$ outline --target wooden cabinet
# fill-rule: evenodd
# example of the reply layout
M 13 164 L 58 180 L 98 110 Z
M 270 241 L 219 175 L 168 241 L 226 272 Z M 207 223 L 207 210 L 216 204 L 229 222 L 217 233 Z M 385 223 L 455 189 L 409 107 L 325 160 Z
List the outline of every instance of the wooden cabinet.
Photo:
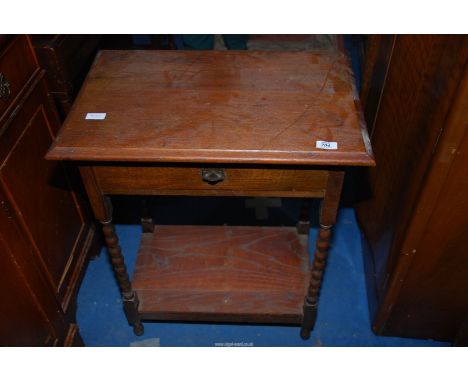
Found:
M 0 191 L 2 207 L 0 214 L 1 229 L 0 234 L 0 264 L 1 268 L 0 287 L 6 292 L 3 299 L 0 317 L 0 345 L 5 346 L 34 346 L 76 344 L 80 344 L 81 340 L 75 324 L 66 320 L 62 310 L 35 260 L 33 250 L 5 201 L 5 195 Z
M 464 36 L 376 36 L 372 40 L 370 60 L 366 70 L 363 91 L 364 110 L 378 167 L 367 170 L 371 197 L 357 206 L 357 216 L 367 240 L 366 268 L 374 332 L 386 335 L 416 337 L 460 342 L 468 319 L 468 175 L 466 164 L 468 159 L 468 39 Z
M 70 337 L 76 335 L 75 314 L 75 297 L 90 249 L 96 249 L 95 230 L 85 203 L 79 192 L 76 174 L 61 163 L 46 161 L 44 157 L 60 127 L 60 122 L 47 88 L 44 71 L 40 69 L 27 36 L 16 36 L 7 40 L 2 47 L 0 55 L 0 72 L 3 76 L 0 124 L 0 183 L 3 225 L 1 231 L 3 272 L 11 268 L 5 279 L 2 275 L 2 283 L 8 283 L 9 297 L 2 308 L 6 312 L 0 321 L 1 331 L 0 343 L 10 345 L 36 345 L 73 343 L 74 339 Z M 2 335 L 11 331 L 12 337 Z M 44 338 L 43 331 L 50 333 Z
M 70 110 L 73 102 L 96 55 L 101 38 L 101 35 L 31 35 L 32 43 L 40 65 L 46 72 L 47 82 L 50 93 L 54 100 L 61 119 L 63 120 Z

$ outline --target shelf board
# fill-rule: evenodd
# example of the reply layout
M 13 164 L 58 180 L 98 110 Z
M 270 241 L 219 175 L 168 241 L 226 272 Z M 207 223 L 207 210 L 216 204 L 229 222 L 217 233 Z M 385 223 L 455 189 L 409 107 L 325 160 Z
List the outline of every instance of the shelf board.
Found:
M 300 323 L 302 319 L 302 307 L 309 280 L 309 261 L 307 235 L 298 235 L 294 227 L 240 227 L 218 226 L 156 226 L 154 233 L 143 233 L 132 284 L 140 299 L 139 312 L 143 319 L 198 321 L 252 322 L 275 323 Z

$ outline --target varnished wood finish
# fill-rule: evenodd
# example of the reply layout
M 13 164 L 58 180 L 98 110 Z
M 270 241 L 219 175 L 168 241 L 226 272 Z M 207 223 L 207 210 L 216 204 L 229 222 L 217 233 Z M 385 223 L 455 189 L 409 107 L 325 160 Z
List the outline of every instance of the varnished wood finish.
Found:
M 133 326 L 135 334 L 139 335 L 143 335 L 143 328 L 138 313 L 139 298 L 132 288 L 129 276 L 120 247 L 118 238 L 116 234 L 114 225 L 110 222 L 103 222 L 103 231 L 108 253 L 110 257 L 114 273 L 118 281 L 124 304 L 124 308 L 128 321 Z
M 325 227 L 320 226 L 315 245 L 314 259 L 313 266 L 310 277 L 310 281 L 307 293 L 304 300 L 303 311 L 303 318 L 301 330 L 301 337 L 304 339 L 308 339 L 315 325 L 317 314 L 319 293 L 323 279 L 323 275 L 326 265 L 330 243 L 331 231 L 331 227 Z
M 3 207 L 0 211 L 0 222 L 2 228 L 0 232 L 0 265 L 2 272 L 0 279 L 0 289 L 4 291 L 2 301 L 2 313 L 0 317 L 0 346 L 45 346 L 56 340 L 60 335 L 51 323 L 46 310 L 40 300 L 51 301 L 44 297 L 43 291 L 48 289 L 34 265 L 33 255 L 27 245 L 13 219 L 9 217 Z M 7 235 L 14 235 L 18 240 L 9 240 Z M 58 325 L 63 334 L 65 325 Z
M 417 337 L 426 337 L 450 340 L 454 340 L 468 313 L 468 238 L 466 228 L 468 224 L 468 174 L 466 165 L 468 161 L 468 71 L 466 67 L 442 135 L 430 164 L 430 172 L 426 178 L 409 224 L 409 228 L 402 244 L 402 258 L 398 259 L 396 271 L 389 279 L 389 292 L 383 300 L 383 307 L 393 304 L 390 315 L 386 318 L 385 329 L 394 332 L 404 325 L 404 330 Z M 386 313 L 381 311 L 376 318 L 376 323 Z
M 66 339 L 65 338 L 64 345 L 66 347 L 83 347 L 84 343 L 79 333 L 79 328 L 77 324 L 73 323 L 69 325 L 69 328 Z
M 91 207 L 93 211 L 95 218 L 100 222 L 108 222 L 112 221 L 112 206 L 109 202 L 109 199 L 105 197 L 96 179 L 93 167 L 87 166 L 80 166 L 79 170 L 90 202 Z
M 325 196 L 322 202 L 320 213 L 320 224 L 327 227 L 335 225 L 339 205 L 340 197 L 344 179 L 344 171 L 335 170 L 333 171 L 329 171 L 328 181 Z
M 376 115 L 372 143 L 379 166 L 378 171 L 369 170 L 369 180 L 373 198 L 358 205 L 357 215 L 369 244 L 370 250 L 368 273 L 376 276 L 367 278 L 376 283 L 369 288 L 370 295 L 376 295 L 376 305 L 371 307 L 373 318 L 373 330 L 380 334 L 439 339 L 447 341 L 453 340 L 466 315 L 467 278 L 466 267 L 468 248 L 466 241 L 466 206 L 468 191 L 466 184 L 466 133 L 467 121 L 466 68 L 468 57 L 468 42 L 466 36 L 397 36 L 388 67 L 387 78 L 380 97 L 380 106 Z
M 105 222 L 103 225 L 103 231 L 109 255 L 110 255 L 112 265 L 119 284 L 120 289 L 123 295 L 128 298 L 132 297 L 133 293 L 129 277 L 127 270 L 118 240 L 118 238 L 115 233 L 115 228 L 113 224 L 109 222 Z
M 46 70 L 49 89 L 54 100 L 62 120 L 66 117 L 90 67 L 97 51 L 101 36 L 97 35 L 31 35 L 31 40 L 40 64 L 42 68 Z
M 330 171 L 328 179 L 327 191 L 321 205 L 320 218 L 320 226 L 315 245 L 314 260 L 311 272 L 309 285 L 307 294 L 304 301 L 304 319 L 302 323 L 301 333 L 301 337 L 305 339 L 309 338 L 310 332 L 314 327 L 317 313 L 320 290 L 324 275 L 328 253 L 331 241 L 331 229 L 336 221 L 344 175 L 344 171 Z
M 140 311 L 143 317 L 158 319 L 242 321 L 300 323 L 302 319 L 302 300 L 307 288 L 309 263 L 308 259 L 307 236 L 297 234 L 293 227 L 234 227 L 194 226 L 155 226 L 155 234 L 143 234 L 133 279 L 133 285 L 140 299 Z
M 1 34 L 0 35 L 0 49 L 3 49 L 10 40 L 14 37 L 13 35 Z
M 330 228 L 326 228 L 320 227 L 315 246 L 313 268 L 311 274 L 311 278 L 310 282 L 307 296 L 306 300 L 308 304 L 316 305 L 318 301 L 318 297 L 323 277 L 323 272 L 325 268 L 328 255 L 328 251 L 330 244 L 331 232 Z
M 81 166 L 80 172 L 95 216 L 101 224 L 107 249 L 112 265 L 115 276 L 118 282 L 123 300 L 124 309 L 129 324 L 133 326 L 134 333 L 138 335 L 143 335 L 143 328 L 138 313 L 139 299 L 132 287 L 123 255 L 119 243 L 119 239 L 115 231 L 114 225 L 112 222 L 113 208 L 109 197 L 105 196 L 100 188 L 95 176 L 93 168 L 88 166 Z
M 307 198 L 302 201 L 299 220 L 297 224 L 297 229 L 299 234 L 308 234 L 310 229 L 310 225 L 311 203 L 311 199 Z
M 1 202 L 0 215 L 0 264 L 2 271 L 2 277 L 0 277 L 0 286 L 4 293 L 2 301 L 2 313 L 0 317 L 0 346 L 67 346 L 66 340 L 70 326 L 68 317 L 64 312 L 52 288 L 43 274 L 42 269 L 34 252 L 15 216 L 14 211 L 9 209 L 9 205 L 5 204 L 6 196 L 0 187 L 0 198 Z M 75 341 L 80 341 L 79 333 L 74 333 Z
M 113 194 L 194 195 L 237 196 L 235 195 L 253 196 L 257 195 L 270 196 L 297 197 L 324 197 L 328 175 L 327 171 L 304 168 L 285 167 L 281 168 L 267 167 L 226 166 L 221 167 L 225 174 L 225 179 L 214 184 L 203 181 L 201 173 L 202 165 L 183 165 L 177 166 L 173 165 L 157 166 L 94 166 L 94 172 L 97 180 L 104 193 Z
M 4 45 L 0 55 L 0 72 L 7 73 L 11 84 L 12 95 L 7 101 L 0 101 L 1 112 L 0 117 L 0 188 L 2 211 L 17 230 L 13 233 L 2 223 L 3 240 L 5 249 L 12 257 L 12 261 L 17 263 L 18 271 L 12 270 L 9 294 L 23 296 L 24 301 L 8 307 L 9 311 L 0 321 L 1 331 L 10 326 L 13 333 L 9 345 L 15 345 L 14 335 L 18 336 L 16 344 L 27 345 L 28 339 L 31 345 L 38 345 L 38 337 L 42 336 L 40 321 L 44 318 L 48 323 L 44 328 L 50 331 L 46 339 L 40 339 L 42 345 L 64 345 L 69 326 L 75 322 L 76 296 L 90 250 L 96 250 L 94 225 L 83 201 L 70 179 L 73 170 L 62 163 L 44 160 L 45 155 L 60 127 L 60 122 L 48 94 L 44 71 L 39 69 L 27 36 L 14 36 Z M 36 337 L 28 328 L 35 326 L 39 329 Z M 25 242 L 26 246 L 16 245 L 12 242 Z M 33 297 L 24 296 L 24 291 L 29 291 Z M 31 314 L 35 310 L 39 310 L 40 314 Z M 27 306 L 34 302 L 36 308 Z M 38 276 L 43 282 L 34 281 Z M 74 337 L 80 338 L 75 329 Z M 22 310 L 25 316 L 20 317 Z
M 154 232 L 154 224 L 153 220 L 151 216 L 151 212 L 148 200 L 144 197 L 141 201 L 142 207 L 142 212 L 141 223 L 143 232 L 147 233 L 151 233 Z
M 360 110 L 355 102 L 357 98 L 351 73 L 345 56 L 332 52 L 315 53 L 305 52 L 233 52 L 114 51 L 102 51 L 98 56 L 73 109 L 48 155 L 49 159 L 91 160 L 102 161 L 257 163 L 348 165 L 373 165 L 374 161 L 367 142 L 367 134 L 360 121 Z M 322 150 L 315 147 L 317 140 L 338 142 L 338 150 Z M 83 119 L 90 112 L 107 112 L 106 120 L 96 121 Z
M 27 85 L 39 71 L 39 66 L 34 55 L 31 50 L 29 40 L 24 36 L 18 36 L 6 43 L 0 54 L 0 72 L 10 85 L 10 95 L 7 100 L 0 100 L 0 116 L 10 108 L 27 89 Z
M 376 119 L 381 102 L 382 91 L 385 85 L 392 53 L 396 39 L 396 35 L 371 35 L 368 39 L 368 51 L 363 74 L 363 82 L 361 88 L 360 97 L 361 103 L 365 106 L 363 113 L 367 122 L 368 135 L 372 136 Z
M 1 164 L 0 175 L 0 183 L 7 191 L 11 198 L 11 204 L 21 212 L 18 218 L 24 226 L 27 233 L 34 247 L 50 281 L 59 295 L 63 297 L 68 290 L 67 280 L 70 276 L 67 271 L 68 266 L 72 270 L 79 254 L 71 252 L 71 257 L 63 256 L 75 247 L 80 250 L 88 232 L 88 227 L 79 209 L 75 207 L 74 195 L 68 190 L 51 185 L 47 180 L 55 178 L 60 179 L 66 184 L 66 175 L 60 163 L 43 160 L 43 157 L 51 143 L 53 138 L 52 133 L 49 128 L 49 123 L 55 123 L 48 105 L 42 105 L 38 102 L 44 95 L 44 85 L 40 84 L 36 89 L 10 126 L 11 131 L 18 130 L 21 134 L 14 146 L 10 148 L 8 155 Z M 40 224 L 31 224 L 41 217 Z M 32 194 L 31 189 L 36 190 Z M 24 160 L 30 158 L 35 160 Z M 25 118 L 27 123 L 25 128 Z
M 157 226 L 152 233 L 144 233 L 131 287 L 112 223 L 112 209 L 105 194 L 276 196 L 325 198 L 320 219 L 324 230 L 330 230 L 335 220 L 343 177 L 343 165 L 373 166 L 374 162 L 363 118 L 347 60 L 341 53 L 277 52 L 118 52 L 104 51 L 99 55 L 61 132 L 47 155 L 48 159 L 72 160 L 78 163 L 96 219 L 103 223 L 106 241 L 122 291 L 127 319 L 138 335 L 142 332 L 141 319 L 206 320 L 250 322 L 302 323 L 304 339 L 313 327 L 321 279 L 317 274 L 325 265 L 325 248 L 329 243 L 329 236 L 319 236 L 316 265 L 312 272 L 308 266 L 307 236 L 296 234 L 296 228 Z M 316 149 L 317 140 L 337 142 L 337 150 Z M 106 113 L 105 119 L 98 121 L 85 119 L 87 113 Z M 144 231 L 150 231 L 152 223 L 144 214 Z M 316 280 L 306 295 L 311 271 Z

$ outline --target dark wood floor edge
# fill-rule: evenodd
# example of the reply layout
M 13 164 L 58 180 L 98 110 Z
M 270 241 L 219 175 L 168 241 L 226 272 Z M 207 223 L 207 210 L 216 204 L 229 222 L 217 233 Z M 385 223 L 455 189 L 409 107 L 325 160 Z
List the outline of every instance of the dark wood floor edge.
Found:
M 73 324 L 69 324 L 69 327 L 68 332 L 63 344 L 64 347 L 80 347 L 84 346 L 84 343 L 79 332 L 79 328 L 77 324 L 71 323 Z

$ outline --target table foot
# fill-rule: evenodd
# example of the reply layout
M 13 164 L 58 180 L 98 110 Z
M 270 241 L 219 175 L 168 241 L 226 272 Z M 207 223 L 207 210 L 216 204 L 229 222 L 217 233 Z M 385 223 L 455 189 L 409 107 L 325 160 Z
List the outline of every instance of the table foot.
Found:
M 138 310 L 139 302 L 138 296 L 136 292 L 132 291 L 130 295 L 124 294 L 123 300 L 124 306 L 124 310 L 129 324 L 133 326 L 133 330 L 135 334 L 139 336 L 144 333 L 143 325 L 141 323 L 139 314 Z
M 303 315 L 304 313 L 303 320 L 300 335 L 302 339 L 306 340 L 310 338 L 311 331 L 313 331 L 315 325 L 317 314 L 317 304 L 310 304 L 306 298 L 304 302 L 303 309 Z
M 133 330 L 134 334 L 138 336 L 142 336 L 144 333 L 144 327 L 140 322 L 137 323 L 133 325 Z
M 306 328 L 301 328 L 300 335 L 300 337 L 304 340 L 308 340 L 310 338 L 311 330 Z

